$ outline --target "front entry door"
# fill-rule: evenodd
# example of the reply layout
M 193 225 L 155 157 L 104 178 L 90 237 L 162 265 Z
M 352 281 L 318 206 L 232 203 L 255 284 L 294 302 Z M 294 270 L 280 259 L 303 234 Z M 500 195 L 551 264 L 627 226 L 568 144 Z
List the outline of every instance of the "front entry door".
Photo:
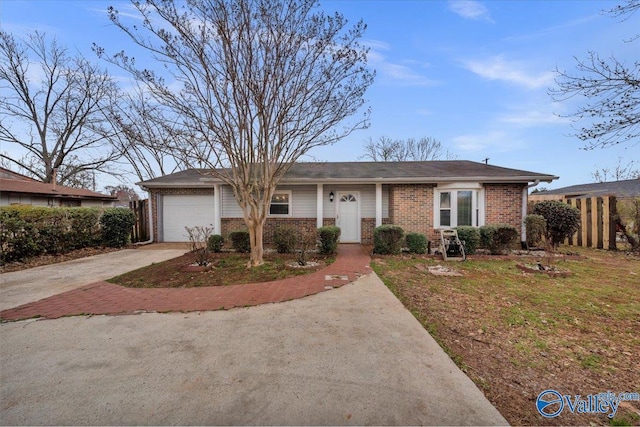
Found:
M 344 243 L 360 243 L 360 196 L 358 192 L 345 192 L 343 193 L 338 193 L 338 198 L 336 218 L 336 224 L 341 230 L 341 234 L 340 241 Z

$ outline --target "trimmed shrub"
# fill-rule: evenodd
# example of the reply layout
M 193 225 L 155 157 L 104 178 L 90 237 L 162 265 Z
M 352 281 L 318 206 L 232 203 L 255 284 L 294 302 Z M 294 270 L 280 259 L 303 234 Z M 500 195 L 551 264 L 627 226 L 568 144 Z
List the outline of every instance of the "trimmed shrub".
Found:
M 407 233 L 405 238 L 407 247 L 408 247 L 410 253 L 421 254 L 425 254 L 427 250 L 427 239 L 425 235 L 418 233 Z
M 231 241 L 232 246 L 235 251 L 241 253 L 247 253 L 251 251 L 250 236 L 249 232 L 244 230 L 237 230 L 229 233 L 229 238 Z
M 462 241 L 467 255 L 471 255 L 475 253 L 480 243 L 480 233 L 478 228 L 470 226 L 460 226 L 455 228 L 457 230 L 460 241 Z
M 43 253 L 54 254 L 64 253 L 70 250 L 99 245 L 101 244 L 100 224 L 99 220 L 102 210 L 97 208 L 56 208 L 32 206 L 7 206 L 0 209 L 0 245 L 2 249 L 1 259 L 5 262 L 19 260 L 39 255 Z
M 22 260 L 29 257 L 38 255 L 43 252 L 37 242 L 37 233 L 33 224 L 28 222 L 22 218 L 21 212 L 23 207 L 4 207 L 0 209 L 0 260 L 3 264 L 7 262 Z
M 294 251 L 296 244 L 296 231 L 293 227 L 287 226 L 282 226 L 276 228 L 274 232 L 273 239 L 274 244 L 278 253 L 290 253 Z
M 221 252 L 222 248 L 224 244 L 224 240 L 223 236 L 216 234 L 209 236 L 207 244 L 208 250 L 213 251 L 211 252 L 217 253 Z
M 482 247 L 489 249 L 492 254 L 502 254 L 511 248 L 516 241 L 518 236 L 518 232 L 516 228 L 507 224 L 498 224 L 494 225 L 489 225 L 480 227 L 480 239 Z
M 525 217 L 526 237 L 527 245 L 530 247 L 535 247 L 539 246 L 546 231 L 546 222 L 545 218 L 541 215 L 534 214 L 530 214 Z
M 105 246 L 112 247 L 124 247 L 129 241 L 132 228 L 135 223 L 135 218 L 134 214 L 131 210 L 122 208 L 106 208 L 100 219 L 100 222 L 102 234 L 102 241 Z
M 338 243 L 341 232 L 340 228 L 336 226 L 324 226 L 317 229 L 318 237 L 319 240 L 318 247 L 320 253 L 326 255 L 335 254 L 337 251 Z
M 532 214 L 540 215 L 544 217 L 546 221 L 546 227 L 545 238 L 554 250 L 567 238 L 573 235 L 580 228 L 580 212 L 578 209 L 560 201 L 543 201 L 535 204 L 532 210 Z
M 379 254 L 397 254 L 400 252 L 402 244 L 404 232 L 400 226 L 394 225 L 382 225 L 374 229 L 374 253 Z

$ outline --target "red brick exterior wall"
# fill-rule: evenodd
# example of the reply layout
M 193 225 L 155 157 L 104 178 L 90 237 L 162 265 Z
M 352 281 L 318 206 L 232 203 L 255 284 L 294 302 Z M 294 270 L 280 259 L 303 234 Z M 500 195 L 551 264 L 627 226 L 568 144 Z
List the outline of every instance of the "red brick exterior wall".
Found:
M 508 224 L 514 226 L 518 231 L 518 235 L 520 236 L 522 220 L 522 194 L 525 184 L 485 184 L 485 225 L 502 224 Z
M 273 236 L 276 228 L 283 226 L 292 227 L 299 231 L 306 227 L 306 228 L 314 230 L 317 228 L 317 223 L 315 218 L 267 218 L 264 229 L 263 240 L 264 243 L 269 244 L 273 243 Z M 222 218 L 221 221 L 222 234 L 225 239 L 228 240 L 229 233 L 239 230 L 247 230 L 245 223 L 243 218 Z
M 415 232 L 425 234 L 431 240 L 434 234 L 433 225 L 433 197 L 435 184 L 395 184 L 389 186 L 389 219 L 388 223 L 402 227 L 405 232 Z
M 158 226 L 158 207 L 157 202 L 158 198 L 157 195 L 214 195 L 214 188 L 161 188 L 159 189 L 151 189 L 150 195 L 152 211 L 153 229 L 153 241 L 158 242 L 159 233 Z

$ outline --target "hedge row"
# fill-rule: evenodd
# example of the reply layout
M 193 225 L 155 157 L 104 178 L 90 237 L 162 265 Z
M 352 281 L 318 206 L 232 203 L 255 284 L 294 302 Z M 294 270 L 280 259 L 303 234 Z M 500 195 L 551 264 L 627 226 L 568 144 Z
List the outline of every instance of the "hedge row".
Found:
M 134 213 L 127 209 L 117 208 L 57 208 L 26 206 L 8 206 L 0 208 L 0 263 L 23 260 L 27 258 L 44 254 L 58 254 L 81 248 L 104 246 L 120 247 L 127 244 L 134 221 Z
M 498 224 L 479 227 L 457 227 L 458 235 L 465 246 L 466 254 L 473 254 L 480 247 L 488 249 L 495 254 L 503 253 L 515 245 L 518 235 L 518 231 L 515 227 L 504 224 Z M 402 228 L 396 225 L 381 225 L 374 230 L 374 254 L 397 254 L 402 250 L 403 244 L 412 253 L 422 254 L 428 251 L 428 242 L 425 235 L 418 233 L 409 233 L 405 234 Z

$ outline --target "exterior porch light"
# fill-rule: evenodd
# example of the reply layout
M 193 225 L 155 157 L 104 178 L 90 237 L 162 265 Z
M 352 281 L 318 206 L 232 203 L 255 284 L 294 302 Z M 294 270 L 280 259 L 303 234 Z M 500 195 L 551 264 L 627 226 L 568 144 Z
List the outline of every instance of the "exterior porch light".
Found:
M 333 202 L 334 198 L 334 193 L 332 190 L 329 194 L 329 198 L 330 202 Z

